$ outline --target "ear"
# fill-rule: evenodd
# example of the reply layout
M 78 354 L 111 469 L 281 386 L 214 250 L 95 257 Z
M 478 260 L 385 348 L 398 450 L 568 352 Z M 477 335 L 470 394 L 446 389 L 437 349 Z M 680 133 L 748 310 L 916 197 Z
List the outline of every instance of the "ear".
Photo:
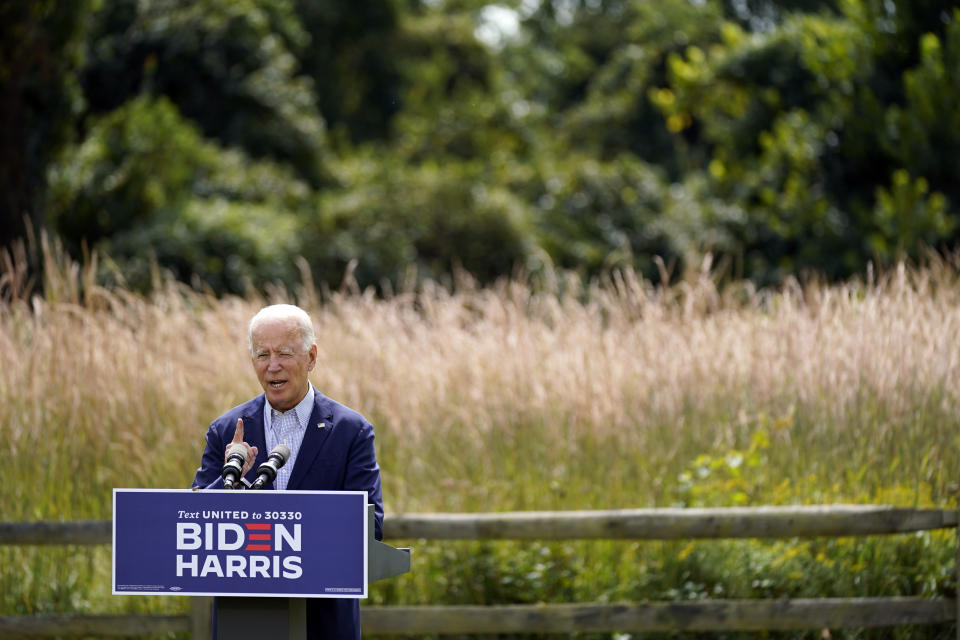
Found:
M 308 353 L 309 360 L 308 363 L 308 371 L 312 371 L 316 364 L 318 349 L 316 344 L 312 344 Z

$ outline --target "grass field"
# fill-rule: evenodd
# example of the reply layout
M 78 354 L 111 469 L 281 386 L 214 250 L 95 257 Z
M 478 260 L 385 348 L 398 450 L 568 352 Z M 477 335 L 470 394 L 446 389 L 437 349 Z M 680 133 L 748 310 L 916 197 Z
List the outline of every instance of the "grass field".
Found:
M 361 411 L 375 424 L 387 513 L 830 503 L 878 503 L 911 506 L 955 506 L 960 454 L 960 271 L 951 261 L 935 260 L 921 268 L 902 266 L 869 279 L 837 285 L 791 283 L 776 291 L 756 291 L 744 282 L 717 287 L 708 271 L 690 273 L 663 289 L 626 272 L 586 286 L 572 276 L 507 281 L 482 289 L 463 277 L 451 288 L 428 284 L 383 298 L 350 289 L 319 295 L 309 282 L 295 292 L 222 300 L 167 282 L 149 297 L 96 285 L 95 264 L 80 267 L 48 248 L 43 283 L 10 255 L 0 272 L 0 455 L 4 463 L 0 520 L 108 519 L 113 487 L 187 487 L 198 464 L 208 421 L 260 391 L 246 354 L 246 321 L 266 301 L 296 301 L 312 312 L 319 340 L 319 361 L 311 379 L 323 393 Z M 686 543 L 590 542 L 536 544 L 416 541 L 416 571 L 375 586 L 372 603 L 598 602 L 623 600 L 737 597 L 907 595 L 954 596 L 954 534 L 937 532 L 880 538 Z M 111 597 L 108 548 L 0 548 L 0 614 L 186 610 L 185 598 Z M 916 627 L 895 632 L 833 631 L 833 637 L 952 637 L 953 629 Z

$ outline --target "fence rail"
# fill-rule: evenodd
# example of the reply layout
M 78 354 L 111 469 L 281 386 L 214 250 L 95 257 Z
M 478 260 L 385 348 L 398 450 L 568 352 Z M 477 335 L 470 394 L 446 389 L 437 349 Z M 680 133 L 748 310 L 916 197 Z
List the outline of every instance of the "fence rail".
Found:
M 647 602 L 612 605 L 581 604 L 473 606 L 423 606 L 361 607 L 363 635 L 390 634 L 469 634 L 688 631 L 782 631 L 847 627 L 872 628 L 911 624 L 949 623 L 956 619 L 953 600 L 932 600 L 920 598 L 854 598 L 850 599 L 742 600 L 691 602 Z M 193 627 L 190 615 L 129 615 L 125 616 L 45 615 L 41 616 L 0 618 L 0 637 L 44 637 L 92 635 L 106 637 L 189 632 Z M 209 627 L 201 627 L 200 637 L 209 638 Z
M 613 539 L 656 540 L 739 538 L 781 538 L 827 536 L 833 537 L 899 533 L 956 527 L 958 522 L 956 510 L 898 508 L 872 505 L 838 505 L 834 506 L 802 506 L 735 508 L 645 509 L 597 511 L 524 512 L 478 514 L 430 514 L 397 516 L 384 522 L 385 536 L 402 539 L 502 539 L 525 540 Z
M 474 633 L 537 633 L 685 631 L 741 631 L 794 630 L 851 627 L 871 628 L 910 624 L 952 622 L 956 616 L 953 601 L 910 598 L 803 599 L 787 600 L 716 600 L 693 602 L 647 602 L 611 605 L 579 604 L 486 606 L 437 606 L 383 607 L 362 609 L 364 633 L 451 634 Z
M 464 540 L 560 540 L 593 539 L 673 540 L 680 539 L 830 537 L 901 533 L 958 527 L 957 510 L 901 508 L 871 505 L 831 505 L 827 506 L 786 506 L 778 507 L 633 509 L 586 511 L 538 511 L 470 514 L 401 514 L 384 517 L 384 534 L 387 539 Z M 69 521 L 65 522 L 0 522 L 0 545 L 98 545 L 111 543 L 111 521 Z
M 365 634 L 459 634 L 687 631 L 768 631 L 853 627 L 863 628 L 958 622 L 958 599 L 890 598 L 840 598 L 777 600 L 713 600 L 689 602 L 643 602 L 616 604 L 560 604 L 477 606 L 400 606 L 360 608 Z M 871 505 L 813 506 L 493 513 L 487 514 L 403 514 L 385 517 L 384 532 L 387 539 L 426 540 L 530 540 L 609 539 L 658 540 L 735 538 L 834 537 L 890 534 L 960 527 L 956 509 L 913 509 Z M 0 616 L 0 637 L 121 636 L 187 632 L 195 638 L 208 637 L 209 598 L 193 598 L 190 615 L 78 615 Z M 111 543 L 111 521 L 79 521 L 71 522 L 0 522 L 0 545 L 99 545 Z

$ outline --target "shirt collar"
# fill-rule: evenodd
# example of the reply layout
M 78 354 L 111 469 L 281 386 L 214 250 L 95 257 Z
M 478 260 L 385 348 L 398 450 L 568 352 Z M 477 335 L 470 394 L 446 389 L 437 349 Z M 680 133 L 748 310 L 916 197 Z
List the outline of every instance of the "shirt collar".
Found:
M 291 410 L 296 412 L 298 426 L 302 429 L 308 424 L 313 408 L 314 398 L 315 392 L 312 384 L 308 384 L 308 389 L 303 399 Z M 267 399 L 264 409 L 264 424 L 267 429 L 272 429 L 272 421 L 275 411 Z

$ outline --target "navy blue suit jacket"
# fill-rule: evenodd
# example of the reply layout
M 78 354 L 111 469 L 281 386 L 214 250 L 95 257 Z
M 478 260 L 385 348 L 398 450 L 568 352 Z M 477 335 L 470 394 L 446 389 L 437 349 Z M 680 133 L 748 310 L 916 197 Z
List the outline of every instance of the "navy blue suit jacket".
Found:
M 379 467 L 375 456 L 373 427 L 361 414 L 328 398 L 315 390 L 313 410 L 286 490 L 362 490 L 368 493 L 368 503 L 375 506 L 375 538 L 382 539 L 383 510 Z M 252 482 L 256 480 L 256 468 L 267 459 L 264 418 L 265 395 L 261 395 L 226 412 L 211 423 L 206 436 L 206 446 L 192 486 L 207 489 L 224 488 L 221 476 L 226 448 L 233 438 L 238 418 L 243 420 L 245 441 L 258 449 L 256 461 L 246 477 Z M 355 599 L 307 599 L 307 635 L 311 640 L 330 639 L 360 639 L 359 602 Z M 272 482 L 265 489 L 274 489 Z

